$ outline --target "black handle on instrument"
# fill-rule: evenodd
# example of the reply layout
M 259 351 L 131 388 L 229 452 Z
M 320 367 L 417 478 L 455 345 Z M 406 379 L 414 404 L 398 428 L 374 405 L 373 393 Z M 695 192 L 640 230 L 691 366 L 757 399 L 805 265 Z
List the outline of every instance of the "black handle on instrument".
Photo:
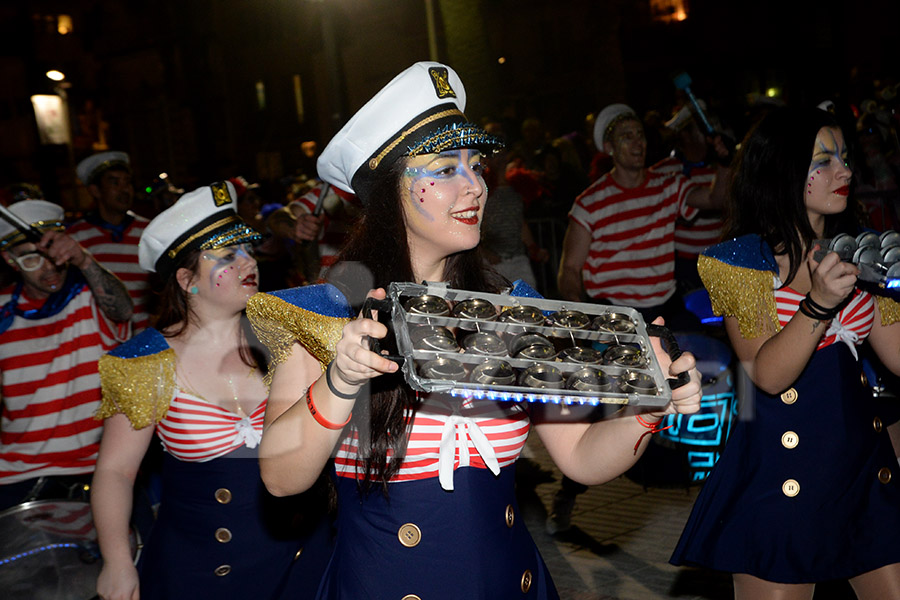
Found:
M 672 361 L 676 360 L 683 354 L 673 333 L 666 327 L 659 325 L 649 324 L 647 327 L 647 332 L 649 336 L 660 338 L 663 342 L 664 348 Z M 690 381 L 690 376 L 689 372 L 681 372 L 674 378 L 667 378 L 670 389 L 674 390 L 686 384 Z
M 387 326 L 389 331 L 390 337 L 392 329 L 390 320 L 382 321 L 374 316 L 374 311 L 378 311 L 378 316 L 391 315 L 393 304 L 391 300 L 368 297 L 364 302 L 361 313 L 363 317 L 381 322 Z M 381 355 L 402 367 L 405 361 L 405 357 L 395 353 L 382 353 L 381 342 L 377 339 L 369 337 L 369 349 L 373 352 Z

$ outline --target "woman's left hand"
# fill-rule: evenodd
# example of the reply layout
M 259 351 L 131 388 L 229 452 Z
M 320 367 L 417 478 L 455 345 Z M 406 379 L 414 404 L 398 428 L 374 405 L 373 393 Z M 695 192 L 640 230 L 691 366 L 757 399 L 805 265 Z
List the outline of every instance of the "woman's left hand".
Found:
M 653 411 L 650 416 L 661 416 L 667 414 L 690 414 L 699 411 L 702 396 L 701 375 L 697 369 L 695 357 L 690 352 L 684 352 L 677 360 L 673 361 L 662 347 L 660 338 L 651 336 L 650 341 L 657 359 L 664 373 L 672 377 L 677 377 L 679 373 L 689 372 L 691 381 L 673 390 L 671 400 L 662 411 Z M 665 325 L 661 316 L 652 322 L 656 325 Z

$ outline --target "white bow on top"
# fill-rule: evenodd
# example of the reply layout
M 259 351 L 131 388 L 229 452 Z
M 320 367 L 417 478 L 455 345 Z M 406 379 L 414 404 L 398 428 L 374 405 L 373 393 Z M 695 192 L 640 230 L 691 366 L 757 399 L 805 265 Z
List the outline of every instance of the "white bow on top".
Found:
M 486 465 L 495 476 L 501 471 L 493 446 L 474 420 L 455 413 L 448 417 L 442 429 L 439 452 L 439 479 L 441 486 L 444 490 L 450 491 L 454 489 L 453 477 L 455 460 L 457 451 L 459 455 L 459 467 L 465 467 L 470 465 L 470 455 L 468 442 L 470 438 Z

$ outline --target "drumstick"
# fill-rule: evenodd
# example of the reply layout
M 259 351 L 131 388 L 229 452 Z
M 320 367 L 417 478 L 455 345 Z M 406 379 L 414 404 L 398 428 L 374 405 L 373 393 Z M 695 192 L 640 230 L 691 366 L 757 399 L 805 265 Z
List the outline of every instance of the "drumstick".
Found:
M 36 244 L 40 242 L 43 236 L 42 232 L 38 229 L 22 220 L 0 203 L 0 216 L 7 221 L 22 233 L 26 239 L 35 243 Z

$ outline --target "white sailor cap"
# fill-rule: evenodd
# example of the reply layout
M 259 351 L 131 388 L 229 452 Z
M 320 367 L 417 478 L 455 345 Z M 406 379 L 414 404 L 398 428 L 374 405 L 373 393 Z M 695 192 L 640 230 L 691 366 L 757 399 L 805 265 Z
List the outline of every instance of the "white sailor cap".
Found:
M 197 249 L 206 250 L 259 241 L 262 236 L 247 224 L 236 214 L 237 198 L 233 185 L 229 182 L 219 182 L 184 194 L 170 207 L 162 212 L 147 225 L 140 239 L 138 251 L 140 265 L 144 270 L 156 272 L 165 277 L 172 275 L 179 259 L 189 252 Z
M 61 206 L 45 200 L 27 199 L 12 204 L 6 209 L 24 222 L 42 231 L 49 230 L 63 231 L 64 210 Z M 26 241 L 25 233 L 0 216 L 0 249 L 6 249 Z
M 596 148 L 602 151 L 604 142 L 609 136 L 616 125 L 627 118 L 639 119 L 634 110 L 625 104 L 617 103 L 605 107 L 598 115 L 595 121 L 593 136 Z
M 131 171 L 129 154 L 118 151 L 109 151 L 95 154 L 88 157 L 79 162 L 76 168 L 76 173 L 80 181 L 85 185 L 89 185 L 96 182 L 96 179 L 106 171 L 112 168 L 124 169 L 130 172 Z
M 349 193 L 364 195 L 374 175 L 387 169 L 401 157 L 440 152 L 460 148 L 475 148 L 489 154 L 503 146 L 500 139 L 467 120 L 463 112 L 466 104 L 465 89 L 456 72 L 448 66 L 435 62 L 418 62 L 400 73 L 363 106 L 332 139 L 318 159 L 317 168 L 320 178 Z

